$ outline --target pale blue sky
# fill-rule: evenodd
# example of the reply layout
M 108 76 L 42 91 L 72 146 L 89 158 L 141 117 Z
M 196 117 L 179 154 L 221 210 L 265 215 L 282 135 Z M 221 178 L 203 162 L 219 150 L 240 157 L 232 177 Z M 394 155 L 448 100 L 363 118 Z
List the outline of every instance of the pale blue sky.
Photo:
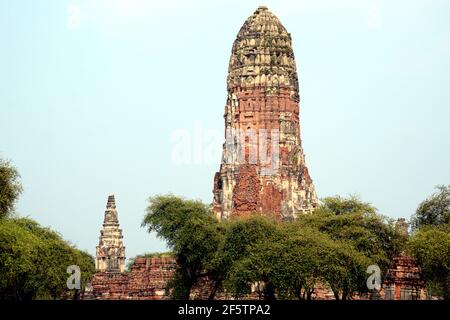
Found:
M 302 138 L 308 166 L 319 196 L 358 194 L 390 217 L 410 217 L 420 201 L 432 193 L 435 185 L 450 183 L 450 126 L 450 1 L 319 0 L 311 1 L 166 1 L 162 3 L 142 0 L 45 0 L 0 0 L 0 155 L 12 160 L 22 174 L 24 193 L 17 207 L 19 212 L 55 229 L 79 247 L 94 254 L 108 194 L 115 193 L 128 257 L 145 252 L 164 250 L 164 244 L 140 227 L 149 195 L 172 193 L 211 202 L 213 175 L 219 166 L 219 160 L 185 165 L 175 165 L 171 159 L 173 131 L 184 129 L 192 132 L 199 123 L 203 129 L 223 130 L 223 111 L 225 103 L 227 66 L 232 43 L 243 22 L 261 4 L 267 5 L 280 19 L 292 35 L 300 81 Z

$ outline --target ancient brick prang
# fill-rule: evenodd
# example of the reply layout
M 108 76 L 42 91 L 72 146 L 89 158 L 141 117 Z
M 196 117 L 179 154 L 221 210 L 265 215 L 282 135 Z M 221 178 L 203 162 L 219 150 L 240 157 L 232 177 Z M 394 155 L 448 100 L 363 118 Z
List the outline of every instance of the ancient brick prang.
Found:
M 95 263 L 97 271 L 107 271 L 111 272 L 115 271 L 122 272 L 125 270 L 125 248 L 123 245 L 123 240 L 122 230 L 119 228 L 118 213 L 116 209 L 115 199 L 114 195 L 110 195 L 108 198 L 104 219 L 103 228 L 100 232 L 100 237 L 99 244 L 96 248 L 96 258 Z
M 220 171 L 216 173 L 214 181 L 214 210 L 218 218 L 228 218 L 232 216 L 253 213 L 274 215 L 283 220 L 290 220 L 300 213 L 309 212 L 317 206 L 317 196 L 306 166 L 300 136 L 299 111 L 300 100 L 296 67 L 290 35 L 278 19 L 265 7 L 260 7 L 247 20 L 241 28 L 233 45 L 229 66 L 227 82 L 228 99 L 225 108 L 225 140 Z

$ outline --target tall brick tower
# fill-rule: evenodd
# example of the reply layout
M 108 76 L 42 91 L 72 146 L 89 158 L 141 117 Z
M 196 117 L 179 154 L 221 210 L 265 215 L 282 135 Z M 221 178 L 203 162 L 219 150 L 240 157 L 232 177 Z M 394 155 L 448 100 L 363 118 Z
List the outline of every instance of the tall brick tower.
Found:
M 299 118 L 300 100 L 297 73 L 290 35 L 276 16 L 262 5 L 246 21 L 240 30 L 233 45 L 229 65 L 227 83 L 228 98 L 225 108 L 225 140 L 220 171 L 214 175 L 214 210 L 218 218 L 225 219 L 234 216 L 253 214 L 273 215 L 282 220 L 293 220 L 298 214 L 309 212 L 317 206 L 317 195 L 307 168 L 301 143 Z
M 125 268 L 125 248 L 123 245 L 123 238 L 122 231 L 119 227 L 118 214 L 116 207 L 115 199 L 114 195 L 109 195 L 107 203 L 104 218 L 103 228 L 100 232 L 99 244 L 96 248 L 96 271 L 105 272 L 124 272 Z

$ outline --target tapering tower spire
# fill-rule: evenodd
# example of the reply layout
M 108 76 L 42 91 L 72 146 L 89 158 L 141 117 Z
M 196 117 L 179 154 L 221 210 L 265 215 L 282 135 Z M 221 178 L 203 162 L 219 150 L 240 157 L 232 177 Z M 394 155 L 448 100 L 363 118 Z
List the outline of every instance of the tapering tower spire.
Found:
M 233 45 L 228 69 L 227 88 L 228 95 L 225 110 L 225 139 L 221 166 L 214 179 L 214 211 L 219 218 L 253 214 L 273 215 L 282 220 L 290 220 L 302 213 L 309 212 L 315 208 L 318 202 L 314 186 L 306 165 L 300 135 L 300 123 L 299 119 L 300 103 L 298 80 L 291 40 L 291 36 L 276 16 L 271 13 L 265 6 L 261 6 L 246 21 L 240 30 Z
M 109 195 L 104 216 L 103 228 L 100 233 L 100 239 L 99 244 L 96 248 L 96 270 L 102 272 L 124 272 L 125 268 L 125 248 L 122 240 L 123 238 L 122 231 L 119 227 L 118 214 L 116 207 L 115 199 L 114 195 Z

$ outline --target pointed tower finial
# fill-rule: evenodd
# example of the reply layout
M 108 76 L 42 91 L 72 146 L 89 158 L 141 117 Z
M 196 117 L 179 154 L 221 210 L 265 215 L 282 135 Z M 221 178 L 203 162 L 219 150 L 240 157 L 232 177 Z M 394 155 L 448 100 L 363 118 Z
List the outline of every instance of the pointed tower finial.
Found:
M 116 208 L 115 198 L 114 195 L 109 195 L 107 201 L 106 208 L 104 216 L 104 222 L 103 226 L 112 225 L 110 226 L 114 225 L 119 226 L 118 215 Z
M 107 204 L 107 208 L 116 208 L 115 199 L 115 198 L 114 194 L 110 195 L 109 194 Z
M 122 241 L 123 238 L 122 231 L 119 227 L 118 214 L 116 208 L 115 198 L 113 194 L 108 197 L 104 218 L 103 228 L 100 233 L 100 239 L 99 244 L 96 248 L 96 270 L 100 272 L 124 272 L 125 268 L 125 248 Z

